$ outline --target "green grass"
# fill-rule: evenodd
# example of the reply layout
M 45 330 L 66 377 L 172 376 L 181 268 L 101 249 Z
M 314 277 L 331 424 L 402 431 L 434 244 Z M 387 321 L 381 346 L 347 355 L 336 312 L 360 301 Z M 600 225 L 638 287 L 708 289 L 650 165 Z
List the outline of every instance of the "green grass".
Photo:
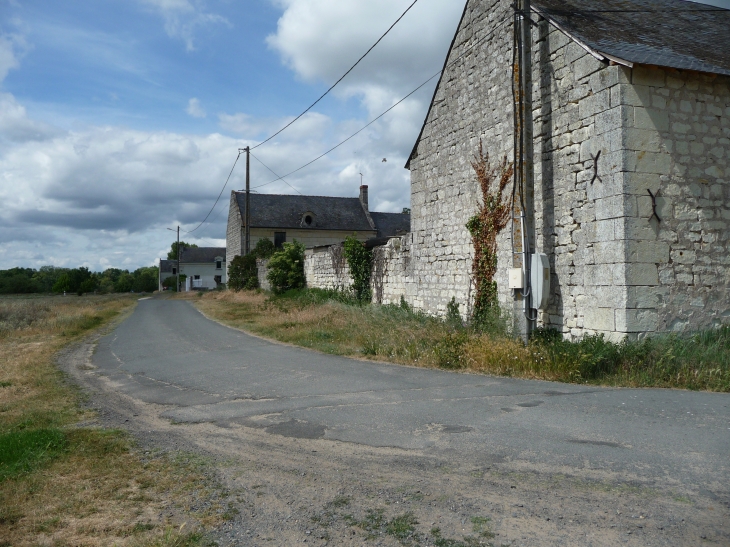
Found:
M 30 472 L 41 465 L 61 455 L 68 446 L 68 440 L 62 431 L 54 428 L 48 429 L 38 429 L 14 431 L 0 435 L 0 481 Z
M 406 542 L 411 539 L 415 538 L 416 534 L 416 530 L 415 525 L 419 523 L 412 513 L 407 513 L 389 520 L 385 527 L 386 534 L 394 537 L 402 543 Z
M 183 533 L 181 529 L 168 528 L 162 536 L 150 541 L 136 544 L 141 547 L 216 547 L 216 543 L 206 537 L 202 532 L 198 531 Z

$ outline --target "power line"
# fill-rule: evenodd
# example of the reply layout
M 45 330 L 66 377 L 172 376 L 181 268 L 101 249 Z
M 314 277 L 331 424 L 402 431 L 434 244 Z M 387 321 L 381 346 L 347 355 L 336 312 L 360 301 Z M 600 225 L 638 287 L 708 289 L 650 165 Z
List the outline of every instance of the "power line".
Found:
M 371 47 L 358 59 L 356 63 L 349 68 L 336 82 L 305 110 L 290 122 L 275 133 L 255 146 L 251 147 L 251 150 L 258 148 L 281 133 L 297 121 L 308 112 L 326 96 L 373 50 L 410 10 L 417 2 L 419 0 L 414 0 L 409 6 L 401 15 Z
M 265 164 L 251 152 L 251 156 L 252 156 L 263 166 L 268 170 L 275 176 L 278 177 L 277 180 L 281 180 L 291 188 L 295 191 L 301 195 L 303 195 L 300 191 L 287 182 L 284 178 L 280 176 L 269 167 Z
M 533 11 L 540 13 L 566 15 L 577 15 L 585 13 L 686 13 L 709 12 L 725 12 L 730 13 L 730 10 L 723 8 L 708 8 L 688 9 L 684 8 L 680 9 L 619 9 L 582 9 L 568 10 L 560 9 L 540 8 L 539 11 L 533 8 Z
M 261 185 L 253 187 L 254 189 L 269 185 L 293 174 L 307 167 L 320 159 L 341 146 L 359 134 L 422 88 L 432 80 L 441 74 L 445 69 L 454 64 L 480 43 L 489 38 L 507 22 L 511 19 L 511 16 L 501 21 L 492 31 L 471 45 L 457 57 L 449 63 L 441 70 L 436 73 L 429 78 L 404 97 L 369 122 L 363 127 L 319 156 L 296 169 L 282 176 Z
M 206 216 L 194 229 L 184 232 L 189 234 L 194 232 L 200 228 L 206 221 L 216 206 L 222 195 L 224 190 L 227 186 L 239 158 L 240 158 L 241 152 L 239 151 L 236 159 L 227 178 L 225 183 L 218 196 L 215 202 Z

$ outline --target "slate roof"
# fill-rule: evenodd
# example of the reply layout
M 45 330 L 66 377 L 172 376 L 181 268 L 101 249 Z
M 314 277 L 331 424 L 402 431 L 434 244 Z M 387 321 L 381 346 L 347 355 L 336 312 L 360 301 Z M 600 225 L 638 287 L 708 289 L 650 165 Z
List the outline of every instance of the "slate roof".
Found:
M 404 234 L 410 232 L 410 219 L 411 215 L 406 213 L 392 213 L 372 212 L 370 213 L 377 230 L 377 238 L 390 237 Z
M 289 195 L 261 194 L 251 193 L 250 197 L 251 207 L 251 228 L 333 230 L 356 231 L 373 231 L 371 227 L 359 198 Z M 245 192 L 235 192 L 242 219 L 245 218 Z M 305 213 L 311 213 L 314 218 L 311 225 L 305 225 L 304 220 Z
M 201 247 L 197 248 L 182 248 L 180 255 L 180 262 L 185 264 L 206 263 L 211 263 L 215 262 L 216 257 L 221 257 L 225 262 L 226 252 L 226 248 L 208 247 Z
M 174 266 L 176 262 L 175 260 L 171 260 L 161 259 L 160 262 L 160 273 L 172 273 L 172 269 Z
M 730 75 L 730 10 L 682 0 L 532 0 L 533 9 L 571 37 L 605 58 L 624 64 L 645 64 L 719 74 Z
M 532 0 L 531 8 L 598 57 L 630 66 L 644 64 L 719 74 L 730 75 L 730 10 L 683 0 Z M 471 0 L 467 0 L 461 18 L 445 60 L 441 75 L 420 132 L 405 167 L 409 169 L 432 109 L 457 37 L 464 23 L 468 7 Z

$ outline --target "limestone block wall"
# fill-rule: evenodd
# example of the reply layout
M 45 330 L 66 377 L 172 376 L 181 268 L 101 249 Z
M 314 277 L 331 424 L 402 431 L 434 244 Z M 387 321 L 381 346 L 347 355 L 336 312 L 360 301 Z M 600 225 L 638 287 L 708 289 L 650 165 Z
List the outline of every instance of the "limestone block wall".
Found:
M 577 338 L 586 334 L 602 333 L 611 338 L 618 338 L 616 314 L 625 308 L 627 290 L 622 272 L 616 271 L 616 265 L 623 263 L 625 239 L 617 224 L 625 214 L 622 172 L 623 159 L 622 134 L 625 116 L 616 92 L 628 77 L 620 66 L 607 66 L 543 19 L 534 31 L 533 60 L 533 112 L 535 143 L 536 250 L 548 254 L 551 266 L 551 295 L 547 310 L 539 314 L 540 324 L 561 330 L 566 337 Z
M 511 45 L 511 4 L 506 0 L 485 0 L 468 3 L 450 54 L 447 67 L 434 98 L 433 104 L 414 155 L 410 160 L 412 228 L 410 247 L 411 281 L 407 295 L 408 302 L 416 309 L 435 314 L 445 314 L 447 304 L 453 296 L 464 311 L 468 308 L 471 300 L 471 267 L 474 251 L 465 224 L 477 209 L 478 188 L 470 162 L 477 151 L 481 138 L 485 149 L 495 161 L 512 154 Z M 506 287 L 506 272 L 500 271 L 499 287 Z M 509 257 L 509 251 L 501 250 L 500 263 Z M 506 302 L 508 297 L 503 290 L 500 297 Z
M 268 272 L 268 259 L 257 259 L 257 275 L 259 283 L 260 288 L 266 290 L 271 290 L 271 284 L 267 278 Z
M 391 238 L 387 244 L 373 249 L 373 267 L 371 277 L 372 301 L 378 304 L 399 304 L 403 298 L 410 302 L 418 297 L 416 287 L 413 283 L 410 252 L 410 234 L 400 238 Z M 345 258 L 342 244 L 310 249 L 305 252 L 305 274 L 308 287 L 328 289 L 345 290 L 352 286 L 352 280 L 347 262 Z
M 310 248 L 320 246 L 332 245 L 343 242 L 348 236 L 352 236 L 359 240 L 364 241 L 377 235 L 376 231 L 368 231 L 356 232 L 341 230 L 288 229 L 260 228 L 251 228 L 251 248 L 253 249 L 260 239 L 267 238 L 273 242 L 274 240 L 274 232 L 282 231 L 286 233 L 286 242 L 292 242 L 295 240 L 303 244 L 306 248 Z
M 627 307 L 624 317 L 617 319 L 617 327 L 627 333 L 694 330 L 730 321 L 730 78 L 668 69 L 636 67 L 628 73 L 631 81 L 616 91 L 625 111 L 624 150 L 624 210 L 623 229 L 626 240 Z M 656 217 L 649 190 L 656 196 Z
M 411 234 L 398 238 L 391 238 L 386 245 L 380 246 L 373 249 L 373 266 L 371 278 L 372 302 L 379 304 L 399 304 L 402 297 L 407 302 L 413 302 L 418 300 L 417 287 L 413 280 L 413 264 L 411 258 Z
M 349 289 L 352 285 L 352 280 L 347 262 L 345 258 L 342 244 L 306 249 L 304 267 L 307 286 L 313 288 L 340 290 Z
M 540 323 L 560 329 L 567 336 L 579 336 L 587 332 L 615 333 L 615 311 L 624 307 L 626 291 L 622 280 L 610 276 L 615 257 L 602 254 L 605 246 L 621 255 L 622 235 L 614 229 L 614 220 L 623 216 L 621 165 L 622 105 L 612 101 L 612 90 L 618 87 L 625 75 L 620 67 L 604 64 L 543 20 L 533 32 L 533 94 L 535 141 L 536 248 L 550 257 L 553 289 L 548 310 L 540 315 Z M 467 52 L 453 67 L 448 67 L 411 163 L 413 242 L 411 246 L 412 276 L 416 289 L 411 305 L 430 313 L 443 314 L 450 299 L 455 297 L 462 310 L 469 310 L 474 289 L 471 278 L 472 243 L 464 224 L 475 212 L 480 198 L 471 163 L 481 140 L 493 163 L 505 156 L 511 161 L 513 136 L 511 74 L 511 25 L 501 23 L 510 13 L 510 2 L 470 2 L 450 57 L 455 58 Z M 498 237 L 498 272 L 496 277 L 501 305 L 511 310 L 513 300 L 506 277 L 512 262 L 511 234 L 509 227 Z M 600 196 L 588 196 L 593 190 L 594 156 L 599 152 Z M 467 49 L 474 40 L 492 35 L 477 48 Z

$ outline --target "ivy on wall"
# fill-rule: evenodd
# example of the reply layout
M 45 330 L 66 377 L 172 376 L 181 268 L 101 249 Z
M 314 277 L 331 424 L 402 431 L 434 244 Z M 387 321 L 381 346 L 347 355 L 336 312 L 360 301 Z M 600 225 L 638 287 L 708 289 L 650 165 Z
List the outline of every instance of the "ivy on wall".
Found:
M 373 256 L 372 251 L 366 248 L 363 243 L 352 236 L 348 236 L 343 245 L 345 257 L 349 266 L 350 272 L 353 279 L 353 290 L 357 299 L 361 301 L 369 301 L 371 297 L 370 282 L 373 260 Z
M 497 287 L 494 278 L 497 268 L 497 235 L 508 225 L 510 214 L 510 203 L 505 199 L 504 192 L 512 179 L 513 171 L 513 164 L 508 162 L 505 156 L 498 165 L 490 166 L 489 157 L 484 151 L 480 140 L 478 153 L 471 163 L 481 190 L 482 199 L 476 215 L 470 218 L 466 226 L 471 235 L 474 248 L 472 275 L 476 290 L 473 312 L 473 317 L 477 322 L 485 317 L 489 310 L 497 306 Z

